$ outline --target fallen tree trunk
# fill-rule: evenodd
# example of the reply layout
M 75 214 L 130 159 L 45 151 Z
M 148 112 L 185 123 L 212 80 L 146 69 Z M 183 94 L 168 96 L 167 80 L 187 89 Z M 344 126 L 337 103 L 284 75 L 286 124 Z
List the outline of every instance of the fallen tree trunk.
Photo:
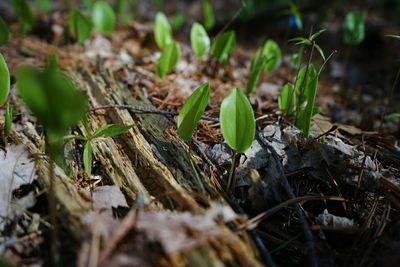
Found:
M 145 98 L 134 98 L 131 91 L 116 80 L 112 73 L 100 68 L 94 71 L 83 69 L 69 71 L 69 75 L 87 96 L 90 108 L 107 107 L 103 110 L 89 112 L 88 119 L 93 130 L 106 124 L 116 124 L 133 125 L 129 132 L 115 138 L 106 138 L 94 142 L 93 149 L 95 162 L 94 175 L 101 176 L 101 185 L 116 185 L 121 189 L 131 206 L 141 207 L 137 199 L 143 199 L 149 218 L 141 229 L 140 222 L 132 221 L 126 223 L 131 224 L 138 223 L 135 231 L 145 234 L 143 227 L 153 224 L 152 218 L 156 219 L 158 213 L 170 216 L 168 212 L 184 212 L 193 216 L 203 216 L 207 210 L 206 206 L 213 200 L 222 203 L 226 203 L 211 181 L 201 172 L 196 174 L 191 163 L 191 159 L 201 166 L 202 160 L 192 152 L 188 154 L 188 146 L 177 136 L 173 119 L 159 114 L 140 114 L 131 110 L 155 111 L 155 107 Z M 239 235 L 228 229 L 225 224 L 218 223 L 209 228 L 218 233 L 209 236 L 192 228 L 184 226 L 176 231 L 191 232 L 190 237 L 199 240 L 197 245 L 177 252 L 173 255 L 162 250 L 156 251 L 156 260 L 151 261 L 151 265 L 162 266 L 260 266 L 246 233 Z M 86 241 L 100 238 L 93 229 L 85 232 L 81 226 L 81 219 L 90 214 L 92 208 L 90 198 L 82 192 L 74 178 L 82 175 L 83 171 L 73 158 L 71 172 L 69 176 L 58 166 L 55 175 L 55 190 L 58 206 L 58 218 L 64 226 L 77 240 L 82 240 L 86 236 L 81 252 L 80 266 L 106 266 L 111 262 L 103 260 L 93 260 L 93 243 Z M 32 124 L 26 124 L 22 131 L 12 131 L 12 142 L 24 144 L 32 155 L 41 155 L 44 151 L 40 150 L 43 139 Z M 49 186 L 49 159 L 41 156 L 36 165 L 40 185 L 45 189 Z M 78 155 L 82 152 L 75 141 L 70 141 L 67 151 L 69 155 Z M 130 105 L 132 109 L 109 108 L 114 105 Z M 108 241 L 102 238 L 102 243 L 98 243 L 97 249 L 101 251 Z M 127 230 L 121 240 L 132 234 L 132 230 Z M 113 249 L 117 250 L 107 255 L 112 259 L 114 255 L 118 255 L 118 249 Z M 113 229 L 113 235 L 118 234 L 120 225 Z M 78 130 L 82 131 L 84 126 L 80 126 Z M 85 260 L 85 255 L 91 256 Z M 136 242 L 142 240 L 135 238 Z M 133 264 L 128 266 L 141 266 Z

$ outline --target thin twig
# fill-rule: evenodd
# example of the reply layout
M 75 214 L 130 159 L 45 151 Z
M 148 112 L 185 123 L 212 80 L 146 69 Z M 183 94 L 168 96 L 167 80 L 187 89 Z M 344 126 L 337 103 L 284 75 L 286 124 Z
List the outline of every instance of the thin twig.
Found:
M 95 107 L 90 109 L 90 112 L 95 112 L 99 110 L 112 109 L 126 109 L 136 114 L 151 114 L 160 115 L 164 116 L 171 117 L 179 115 L 179 112 L 175 112 L 159 110 L 146 110 L 138 108 L 128 105 L 103 105 L 105 106 L 101 106 Z M 200 119 L 215 122 L 219 122 L 219 119 L 214 117 L 203 115 Z
M 300 223 L 301 223 L 306 240 L 306 251 L 310 258 L 310 262 L 312 267 L 318 267 L 318 262 L 316 254 L 314 238 L 310 227 L 300 206 L 299 202 L 295 201 L 293 204 L 294 209 L 298 215 Z M 285 174 L 283 168 L 280 158 L 275 149 L 267 142 L 264 139 L 258 132 L 256 138 L 260 145 L 271 153 L 272 157 L 275 162 L 276 168 L 279 173 L 281 178 L 281 182 L 287 194 L 290 199 L 294 199 L 296 198 Z
M 245 222 L 239 229 L 246 228 L 249 226 L 257 224 L 262 221 L 271 216 L 283 208 L 297 202 L 298 203 L 304 201 L 328 200 L 335 201 L 346 201 L 343 197 L 329 196 L 304 196 L 302 197 L 298 197 L 291 199 L 285 201 L 273 207 L 266 211 L 259 214 Z

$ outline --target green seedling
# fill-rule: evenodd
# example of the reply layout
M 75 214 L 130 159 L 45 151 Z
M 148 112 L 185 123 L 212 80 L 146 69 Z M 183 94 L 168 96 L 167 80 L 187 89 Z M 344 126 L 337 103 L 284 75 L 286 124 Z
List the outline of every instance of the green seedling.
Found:
M 210 47 L 210 39 L 206 31 L 202 25 L 196 22 L 192 25 L 191 32 L 191 45 L 194 52 L 197 58 L 201 58 L 205 56 L 209 51 Z
M 10 133 L 12 127 L 13 111 L 12 107 L 8 102 L 7 104 L 5 116 L 4 127 L 3 134 L 4 140 L 8 140 L 7 139 Z
M 3 56 L 0 53 L 0 108 L 6 102 L 9 94 L 10 86 L 10 74 L 8 69 L 7 64 Z
M 352 45 L 357 45 L 361 43 L 364 39 L 365 35 L 365 21 L 367 13 L 364 11 L 361 12 L 357 11 L 353 11 L 355 12 L 350 12 L 346 15 L 345 20 L 343 26 L 343 39 L 344 43 Z
M 43 125 L 47 134 L 49 143 L 53 145 L 54 149 L 59 149 L 62 144 L 61 139 L 69 128 L 73 127 L 82 119 L 86 112 L 87 108 L 86 100 L 81 92 L 77 90 L 72 81 L 69 77 L 59 70 L 57 61 L 54 57 L 50 57 L 44 70 L 39 70 L 32 67 L 26 66 L 21 67 L 17 72 L 17 86 L 19 94 L 23 101 L 36 117 L 39 123 Z M 54 160 L 59 150 L 53 150 L 52 156 Z
M 239 88 L 235 88 L 221 103 L 220 116 L 220 125 L 222 134 L 226 142 L 233 151 L 231 170 L 230 171 L 227 184 L 227 191 L 230 191 L 232 186 L 234 183 L 234 174 L 237 160 L 239 159 L 241 154 L 245 152 L 251 145 L 254 139 L 255 133 L 255 125 L 254 112 L 248 99 Z
M 315 49 L 316 49 L 320 55 L 323 60 L 326 60 L 324 53 L 320 46 L 316 43 L 316 38 L 320 36 L 326 29 L 323 29 L 311 35 L 307 38 L 303 37 L 299 37 L 293 38 L 288 41 L 293 42 L 295 42 L 295 45 L 300 45 L 311 46 L 313 51 Z
M 233 50 L 235 48 L 236 42 L 236 36 L 234 31 L 229 31 L 224 33 L 223 33 L 215 38 L 212 44 L 211 51 L 211 55 L 220 63 L 225 63 L 228 61 L 230 54 Z
M 173 31 L 179 31 L 183 26 L 185 22 L 186 18 L 185 19 L 185 14 L 182 12 L 177 12 L 176 15 L 175 13 L 171 19 L 171 26 Z
M 180 57 L 180 46 L 177 42 L 173 41 L 167 46 L 166 46 L 161 55 L 158 62 L 156 67 L 156 71 L 159 77 L 162 78 L 169 72 L 172 71 L 178 62 Z
M 253 92 L 259 78 L 265 66 L 264 65 L 264 60 L 262 50 L 260 47 L 256 52 L 251 61 L 250 72 L 250 73 L 247 85 L 246 92 L 247 96 L 250 96 Z
M 272 71 L 276 69 L 279 65 L 281 61 L 281 52 L 279 47 L 273 40 L 268 40 L 263 46 L 263 47 L 258 49 L 253 57 L 251 62 L 249 80 L 248 80 L 246 93 L 248 96 L 252 94 L 262 72 L 265 71 Z
M 163 13 L 159 12 L 156 15 L 154 29 L 154 36 L 157 46 L 161 49 L 163 49 L 170 45 L 173 41 L 172 34 L 172 30 L 167 18 Z
M 290 115 L 295 109 L 295 105 L 294 88 L 293 84 L 289 83 L 286 83 L 282 88 L 278 98 L 278 103 L 280 111 L 285 115 Z
M 9 30 L 7 25 L 5 21 L 0 17 L 0 46 L 2 46 L 7 43 L 9 36 Z
M 298 109 L 296 113 L 295 125 L 302 131 L 304 136 L 308 138 L 310 129 L 312 117 L 319 112 L 319 108 L 315 106 L 315 100 L 317 92 L 318 86 L 318 74 L 313 64 L 308 65 L 310 66 L 304 66 L 298 74 L 297 79 L 295 84 L 296 92 L 297 97 L 296 102 Z
M 98 31 L 103 34 L 109 34 L 113 32 L 114 30 L 116 18 L 114 11 L 108 3 L 104 1 L 98 1 L 93 5 L 92 14 L 92 20 L 93 24 L 97 31 Z
M 204 0 L 203 3 L 203 9 L 204 25 L 207 30 L 208 30 L 214 27 L 215 23 L 215 19 L 212 6 L 210 0 Z
M 50 57 L 44 70 L 40 70 L 32 67 L 24 66 L 18 69 L 16 76 L 18 92 L 23 101 L 30 110 L 36 117 L 39 124 L 43 125 L 47 136 L 47 146 L 49 149 L 50 162 L 49 160 L 49 177 L 48 206 L 50 221 L 52 225 L 50 232 L 51 240 L 50 245 L 52 266 L 58 266 L 58 252 L 57 215 L 57 202 L 54 185 L 55 173 L 54 162 L 58 162 L 60 166 L 64 165 L 63 156 L 60 152 L 63 144 L 63 137 L 69 128 L 75 127 L 80 120 L 84 117 L 87 109 L 87 103 L 85 98 L 81 92 L 77 90 L 72 81 L 69 77 L 59 70 L 56 57 Z
M 66 136 L 65 135 L 64 139 L 71 139 L 71 138 L 79 140 L 84 141 L 83 160 L 86 176 L 90 177 L 92 173 L 93 151 L 93 143 L 101 138 L 105 138 L 114 137 L 125 133 L 129 131 L 132 127 L 132 125 L 121 125 L 107 124 L 97 129 L 93 133 L 90 129 L 89 125 L 85 122 L 84 124 L 85 128 L 82 135 L 77 134 Z
M 264 70 L 270 72 L 274 70 L 280 65 L 281 61 L 281 51 L 277 43 L 272 40 L 268 40 L 264 45 L 262 52 L 263 56 L 263 60 L 265 61 L 264 66 Z
M 49 14 L 51 12 L 52 6 L 51 1 L 49 0 L 35 0 L 34 2 L 36 7 L 45 14 Z
M 70 11 L 68 19 L 68 25 L 69 33 L 75 36 L 76 39 L 79 44 L 83 43 L 91 36 L 93 28 L 93 25 L 90 19 L 88 18 L 79 11 L 75 9 L 74 9 Z
M 195 129 L 200 119 L 204 112 L 209 100 L 210 88 L 209 83 L 205 83 L 198 87 L 192 94 L 188 99 L 179 114 L 177 124 L 178 132 L 182 139 L 186 141 L 190 140 Z
M 20 29 L 22 33 L 26 33 L 30 31 L 33 27 L 35 23 L 35 19 L 33 15 L 32 11 L 27 0 L 12 0 L 12 3 L 16 17 L 20 26 Z
M 114 4 L 115 12 L 117 16 L 118 22 L 121 25 L 125 26 L 129 24 L 130 18 L 130 1 L 128 0 L 116 0 Z
M 189 141 L 191 140 L 193 133 L 207 106 L 209 98 L 210 90 L 209 83 L 204 83 L 197 88 L 187 100 L 179 114 L 177 122 L 177 126 L 178 132 L 182 139 L 189 143 L 189 159 L 193 170 L 197 179 L 199 187 L 204 193 L 206 192 L 204 187 L 201 181 L 201 171 L 199 171 L 197 166 L 190 155 L 191 153 L 191 144 Z

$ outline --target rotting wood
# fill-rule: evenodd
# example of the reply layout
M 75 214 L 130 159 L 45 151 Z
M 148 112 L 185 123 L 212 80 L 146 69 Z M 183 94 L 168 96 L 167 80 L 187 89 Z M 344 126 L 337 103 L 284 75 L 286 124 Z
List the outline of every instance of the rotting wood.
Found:
M 201 174 L 203 178 L 200 186 L 189 160 L 188 147 L 177 135 L 175 131 L 175 123 L 167 117 L 153 114 L 138 115 L 128 110 L 118 109 L 109 109 L 103 114 L 99 112 L 88 114 L 93 130 L 107 123 L 133 125 L 129 133 L 113 138 L 104 138 L 94 142 L 93 148 L 94 156 L 98 167 L 96 169 L 103 178 L 105 183 L 114 184 L 120 188 L 133 203 L 139 192 L 149 209 L 155 211 L 166 208 L 176 211 L 189 211 L 195 214 L 202 214 L 205 210 L 197 201 L 196 197 L 200 196 L 206 199 L 212 199 L 226 203 L 205 174 Z M 242 239 L 225 226 L 220 225 L 223 238 L 211 240 L 197 248 L 178 256 L 179 260 L 174 258 L 169 259 L 171 266 L 182 266 L 183 262 L 199 263 L 206 261 L 208 266 L 260 266 L 248 239 Z M 154 106 L 145 99 L 135 99 L 130 91 L 122 86 L 111 74 L 105 71 L 95 74 L 86 69 L 69 70 L 68 74 L 76 84 L 88 96 L 89 107 L 124 104 L 143 109 L 155 110 Z M 71 178 L 60 168 L 56 166 L 55 177 L 55 192 L 57 199 L 59 219 L 76 239 L 81 240 L 84 234 L 80 220 L 92 209 L 88 197 L 80 193 L 78 183 L 73 177 L 79 171 L 72 169 Z M 15 144 L 24 144 L 32 155 L 43 155 L 37 157 L 36 166 L 39 184 L 46 189 L 49 184 L 49 159 L 43 154 L 44 140 L 32 123 L 26 123 L 20 131 L 12 131 L 10 138 Z M 201 158 L 192 153 L 192 157 L 196 162 L 201 164 Z M 70 147 L 74 148 L 74 141 L 70 141 Z M 80 125 L 78 130 L 84 129 Z M 205 191 L 200 190 L 205 187 Z

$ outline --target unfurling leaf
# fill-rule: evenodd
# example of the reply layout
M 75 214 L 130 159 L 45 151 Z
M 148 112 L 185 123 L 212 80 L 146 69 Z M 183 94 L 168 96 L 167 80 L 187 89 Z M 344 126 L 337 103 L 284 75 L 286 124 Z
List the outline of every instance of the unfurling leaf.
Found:
M 10 82 L 10 76 L 8 68 L 4 58 L 0 53 L 0 106 L 1 106 L 5 103 L 7 99 L 9 94 Z
M 262 53 L 262 49 L 258 49 L 252 59 L 250 69 L 249 80 L 248 78 L 247 88 L 246 93 L 247 91 L 247 95 L 251 95 L 253 92 L 261 73 L 264 68 L 264 62 Z
M 178 43 L 174 41 L 166 47 L 165 48 L 162 53 L 159 60 L 156 68 L 157 74 L 162 78 L 175 67 L 179 60 L 180 56 L 180 47 Z
M 90 177 L 91 176 L 92 168 L 93 150 L 90 141 L 87 141 L 84 146 L 83 157 L 84 168 L 87 175 L 88 176 Z
M 232 52 L 235 47 L 236 43 L 236 36 L 234 31 L 228 31 L 216 37 L 212 44 L 211 51 L 211 55 L 215 58 L 216 58 L 219 63 L 224 63 L 228 61 L 230 53 Z
M 208 52 L 210 48 L 210 40 L 207 33 L 201 24 L 200 24 L 196 22 L 192 25 L 191 32 L 191 45 L 194 52 L 197 58 L 201 58 L 205 56 Z
M 271 71 L 275 70 L 279 65 L 281 61 L 281 51 L 277 43 L 272 40 L 268 40 L 265 44 L 263 48 L 263 55 L 265 63 L 265 67 L 264 65 L 265 70 L 270 72 Z
M 98 1 L 100 2 L 96 2 L 93 6 L 92 17 L 93 24 L 97 30 L 101 33 L 105 34 L 109 34 L 113 32 L 114 30 L 116 17 L 114 12 L 110 5 L 106 2 L 102 1 Z
M 61 138 L 65 133 L 67 129 L 76 125 L 85 115 L 87 108 L 86 100 L 81 92 L 76 89 L 71 79 L 59 70 L 55 60 L 49 60 L 44 70 L 40 70 L 30 67 L 24 66 L 19 69 L 16 76 L 17 80 L 17 87 L 21 98 L 27 106 L 37 118 L 40 124 L 44 126 L 48 134 L 56 138 Z
M 355 45 L 356 45 L 360 43 L 364 40 L 365 34 L 365 25 L 366 12 L 358 12 L 354 11 L 356 12 L 350 12 L 346 15 L 343 27 L 344 32 L 343 33 L 343 39 L 346 44 Z
M 107 124 L 99 128 L 93 133 L 92 138 L 107 137 L 112 137 L 123 134 L 129 131 L 130 128 L 132 128 L 132 125 L 121 125 Z
M 198 87 L 192 94 L 188 99 L 179 114 L 178 119 L 177 125 L 179 134 L 183 140 L 188 141 L 192 136 L 193 132 L 197 125 L 201 117 L 204 112 L 208 102 L 210 91 L 210 87 L 208 83 L 205 83 Z
M 32 11 L 27 0 L 12 0 L 12 3 L 16 17 L 20 26 L 21 31 L 22 33 L 26 33 L 30 31 L 33 28 L 35 21 Z
M 164 14 L 160 12 L 156 14 L 154 29 L 154 37 L 158 47 L 161 49 L 163 49 L 170 45 L 173 41 L 172 34 L 172 30 L 167 18 Z
M 204 25 L 207 30 L 208 30 L 214 27 L 215 24 L 215 20 L 212 6 L 210 0 L 204 0 L 203 5 L 203 9 Z
M 315 113 L 315 100 L 317 92 L 318 84 L 318 74 L 313 64 L 309 65 L 307 71 L 307 66 L 303 67 L 300 71 L 297 78 L 296 85 L 296 94 L 298 94 L 298 105 L 301 107 L 299 112 L 296 116 L 296 125 L 303 133 L 305 137 L 309 136 L 310 127 L 312 118 Z
M 285 115 L 287 115 L 291 113 L 294 109 L 295 105 L 295 101 L 294 88 L 292 84 L 288 83 L 283 86 L 279 95 L 278 102 L 280 111 Z
M 68 19 L 68 24 L 69 32 L 74 35 L 78 42 L 80 44 L 84 43 L 86 39 L 90 37 L 91 33 L 92 33 L 93 25 L 90 19 L 83 15 L 82 13 L 75 9 L 74 9 L 70 11 Z
M 255 122 L 253 110 L 249 101 L 239 88 L 236 88 L 222 101 L 220 112 L 220 117 L 221 131 L 224 138 L 228 145 L 234 150 L 239 153 L 244 153 L 249 148 L 253 141 L 255 134 Z

